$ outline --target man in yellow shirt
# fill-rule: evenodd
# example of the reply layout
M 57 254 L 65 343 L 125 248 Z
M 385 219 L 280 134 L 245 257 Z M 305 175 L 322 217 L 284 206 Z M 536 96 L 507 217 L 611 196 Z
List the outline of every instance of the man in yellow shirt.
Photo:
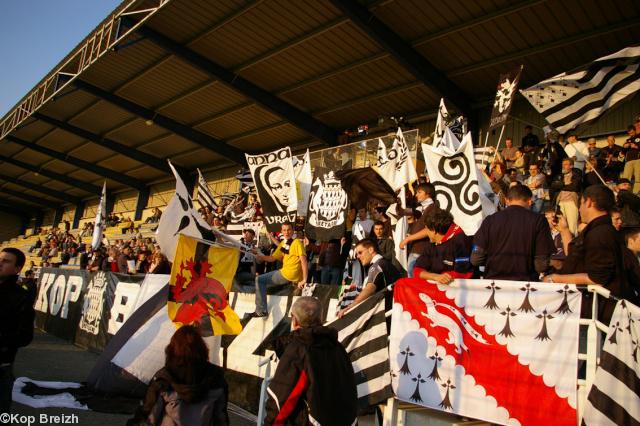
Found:
M 254 317 L 268 317 L 268 310 L 266 293 L 267 287 L 292 283 L 297 283 L 298 288 L 302 288 L 307 280 L 308 269 L 306 253 L 303 243 L 300 239 L 293 239 L 293 226 L 289 223 L 283 223 L 281 229 L 281 234 L 284 239 L 279 244 L 274 253 L 270 256 L 264 256 L 256 253 L 256 260 L 259 262 L 269 262 L 282 261 L 283 265 L 281 269 L 257 276 L 255 281 L 256 291 L 255 299 L 256 307 L 255 313 L 249 314 Z

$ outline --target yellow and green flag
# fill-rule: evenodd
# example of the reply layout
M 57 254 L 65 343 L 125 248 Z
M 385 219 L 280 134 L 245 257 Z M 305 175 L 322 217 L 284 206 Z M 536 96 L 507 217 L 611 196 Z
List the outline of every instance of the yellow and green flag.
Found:
M 242 331 L 242 326 L 237 315 L 232 309 L 228 302 L 228 296 L 237 267 L 239 253 L 237 249 L 209 245 L 202 241 L 184 235 L 180 235 L 176 249 L 170 280 L 170 288 L 167 305 L 169 317 L 177 327 L 184 325 L 195 325 L 200 329 L 203 335 L 236 335 Z

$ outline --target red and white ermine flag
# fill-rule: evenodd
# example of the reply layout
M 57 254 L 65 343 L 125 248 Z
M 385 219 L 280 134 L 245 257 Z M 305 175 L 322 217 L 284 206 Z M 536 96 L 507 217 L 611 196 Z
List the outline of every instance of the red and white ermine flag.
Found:
M 393 389 L 398 399 L 451 413 L 505 425 L 537 425 L 546 424 L 575 426 L 577 422 L 576 401 L 578 336 L 581 295 L 575 286 L 530 282 L 479 280 L 456 280 L 450 285 L 440 285 L 417 279 L 401 279 L 394 287 L 394 303 L 389 347 Z

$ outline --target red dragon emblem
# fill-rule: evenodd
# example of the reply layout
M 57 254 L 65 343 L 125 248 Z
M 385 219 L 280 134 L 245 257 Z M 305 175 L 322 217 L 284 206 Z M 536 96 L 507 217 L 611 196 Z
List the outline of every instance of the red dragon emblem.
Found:
M 173 321 L 185 324 L 191 324 L 204 322 L 209 320 L 210 312 L 212 312 L 224 321 L 226 320 L 223 311 L 228 304 L 228 294 L 223 284 L 217 280 L 206 276 L 211 270 L 211 264 L 205 260 L 199 263 L 199 271 L 196 270 L 196 263 L 191 259 L 186 262 L 186 265 L 183 261 L 180 266 L 180 272 L 176 275 L 175 284 L 170 291 L 170 300 L 180 304 Z M 184 273 L 186 269 L 189 273 L 191 278 L 187 283 Z

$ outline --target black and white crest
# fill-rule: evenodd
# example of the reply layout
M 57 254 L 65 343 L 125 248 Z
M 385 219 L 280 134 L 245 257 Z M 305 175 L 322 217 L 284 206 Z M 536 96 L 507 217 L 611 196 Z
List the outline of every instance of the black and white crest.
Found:
M 348 198 L 346 193 L 342 187 L 340 180 L 336 178 L 332 170 L 321 168 L 316 168 L 309 198 L 308 213 L 308 217 L 306 227 L 306 232 L 309 237 L 321 241 L 326 241 L 336 238 L 340 238 L 344 232 L 348 202 Z
M 518 69 L 514 70 L 509 73 L 501 75 L 498 85 L 490 122 L 490 129 L 504 125 L 509 114 L 517 89 L 523 67 L 521 65 Z
M 248 163 L 262 208 L 264 218 L 267 229 L 271 232 L 279 231 L 282 223 L 295 222 L 297 209 L 297 197 L 294 170 L 290 148 L 286 147 L 277 151 L 256 155 L 246 155 Z

